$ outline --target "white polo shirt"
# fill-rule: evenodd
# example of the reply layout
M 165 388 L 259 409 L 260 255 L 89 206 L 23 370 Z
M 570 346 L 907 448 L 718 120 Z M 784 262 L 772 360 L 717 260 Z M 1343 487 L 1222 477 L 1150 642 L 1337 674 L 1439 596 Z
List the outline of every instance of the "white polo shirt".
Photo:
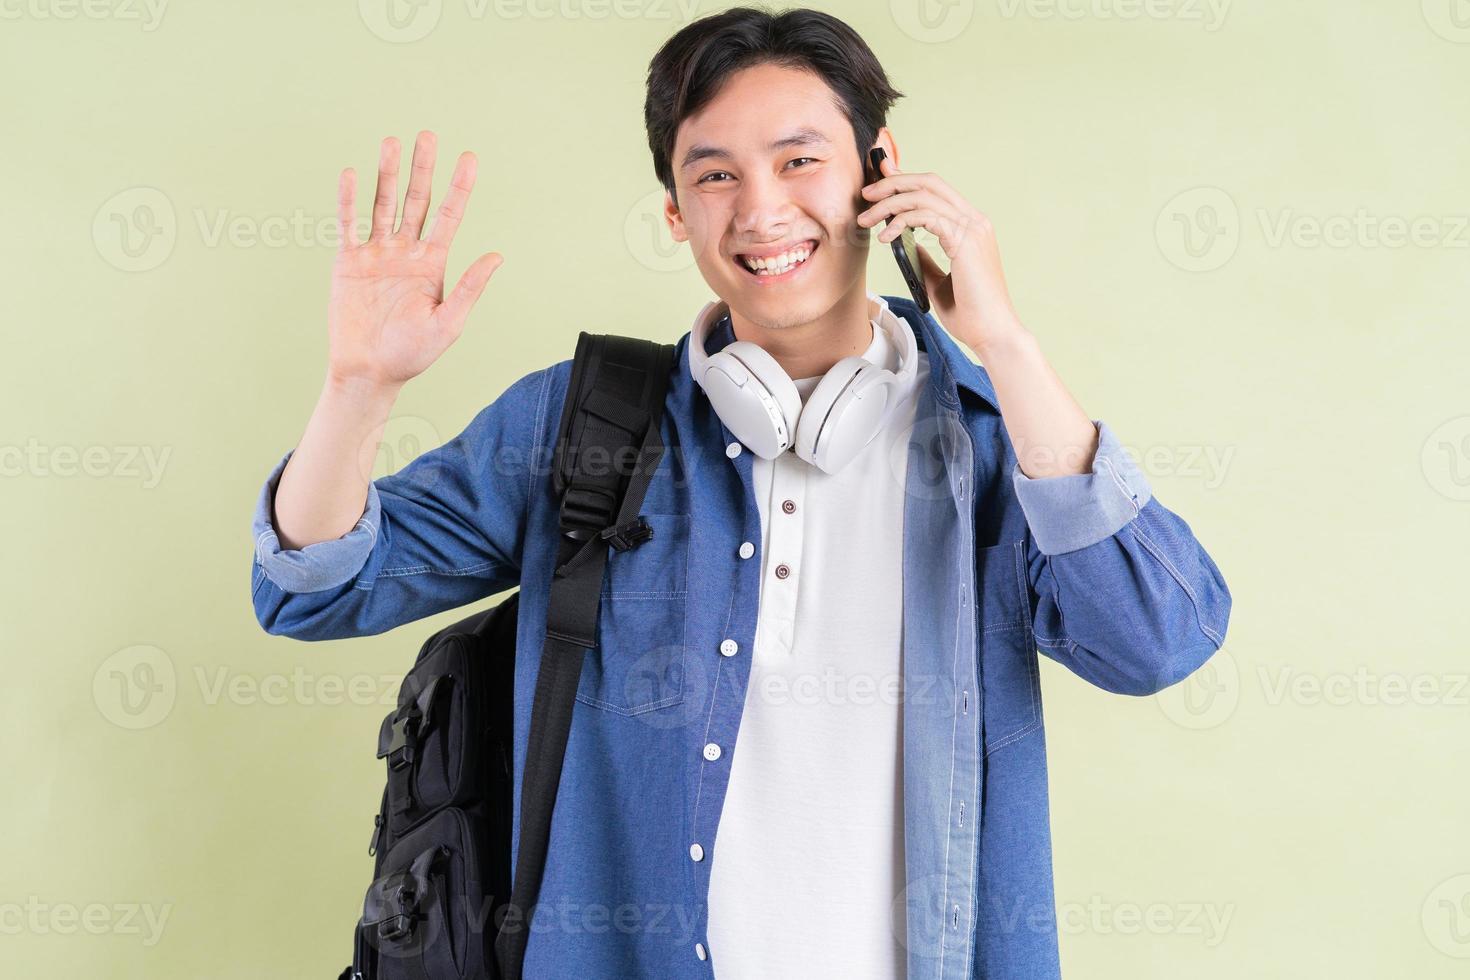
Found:
M 906 974 L 902 757 L 902 545 L 907 446 L 919 392 L 928 379 L 927 354 L 919 352 L 916 377 L 895 395 L 901 400 L 884 429 L 846 467 L 830 475 L 788 451 L 774 460 L 754 458 L 753 482 L 761 519 L 761 584 L 749 682 L 711 865 L 708 949 L 716 980 L 840 977 L 844 980 L 898 980 Z M 864 358 L 897 371 L 899 354 L 878 321 Z M 820 377 L 794 379 L 804 404 Z M 893 329 L 910 330 L 892 311 L 882 311 Z

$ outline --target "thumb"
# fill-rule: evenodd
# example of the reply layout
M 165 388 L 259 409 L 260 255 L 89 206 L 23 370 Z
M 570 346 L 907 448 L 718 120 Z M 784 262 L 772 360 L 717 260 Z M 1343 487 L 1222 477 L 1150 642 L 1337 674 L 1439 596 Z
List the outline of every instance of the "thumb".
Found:
M 503 256 L 492 251 L 480 257 L 467 268 L 452 291 L 440 305 L 436 313 L 442 324 L 448 327 L 457 335 L 474 304 L 482 293 L 490 278 L 503 262 Z

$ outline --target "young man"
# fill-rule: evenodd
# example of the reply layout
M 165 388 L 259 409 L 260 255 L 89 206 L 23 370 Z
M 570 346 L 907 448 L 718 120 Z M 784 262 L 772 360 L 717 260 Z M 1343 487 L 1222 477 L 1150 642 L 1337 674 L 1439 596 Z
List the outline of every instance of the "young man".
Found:
M 694 22 L 671 39 L 650 64 L 645 121 L 670 225 L 716 296 L 678 343 L 663 427 L 667 452 L 641 508 L 657 531 L 647 544 L 609 559 L 595 649 L 586 655 L 526 977 L 1042 978 L 1059 974 L 1037 649 L 1105 691 L 1146 696 L 1191 674 L 1223 643 L 1231 600 L 1220 573 L 1184 521 L 1160 504 L 1107 426 L 1081 411 L 1012 309 L 989 222 L 939 175 L 904 172 L 885 112 L 899 96 L 866 44 L 846 24 L 819 12 L 733 9 Z M 397 392 L 451 344 L 501 257 L 482 255 L 441 303 L 446 252 L 474 181 L 474 157 L 462 156 L 432 232 L 422 239 L 436 144 L 421 133 L 396 232 L 398 145 L 384 140 L 369 241 L 353 241 L 354 177 L 344 171 L 339 206 L 344 239 L 332 283 L 329 375 L 303 439 L 269 474 L 255 516 L 254 609 L 266 631 L 311 640 L 373 634 L 520 585 L 515 702 L 517 798 L 558 532 L 546 466 L 569 374 L 569 359 L 520 378 L 452 441 L 372 484 L 366 476 Z M 923 272 L 939 323 L 909 300 L 866 290 L 869 230 L 886 219 L 880 249 L 904 226 L 929 228 L 949 258 L 948 274 L 926 253 Z M 870 146 L 888 152 L 881 180 L 864 171 Z

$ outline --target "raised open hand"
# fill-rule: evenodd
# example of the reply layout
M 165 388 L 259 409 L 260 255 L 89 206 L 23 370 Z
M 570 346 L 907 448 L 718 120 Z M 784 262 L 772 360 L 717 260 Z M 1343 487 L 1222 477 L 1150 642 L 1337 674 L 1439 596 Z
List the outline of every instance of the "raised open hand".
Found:
M 387 137 L 381 144 L 377 186 L 369 240 L 359 243 L 355 227 L 356 174 L 348 167 L 339 178 L 338 227 L 341 244 L 334 263 L 328 315 L 329 337 L 329 376 L 335 380 L 396 389 L 428 368 L 459 336 L 468 313 L 504 257 L 494 251 L 480 256 L 465 271 L 449 296 L 443 295 L 447 252 L 462 218 L 476 175 L 476 157 L 468 150 L 460 155 L 446 196 L 427 238 L 420 238 L 429 204 L 436 149 L 435 133 L 419 132 L 413 153 L 409 183 L 399 223 L 395 231 L 400 147 L 397 138 Z

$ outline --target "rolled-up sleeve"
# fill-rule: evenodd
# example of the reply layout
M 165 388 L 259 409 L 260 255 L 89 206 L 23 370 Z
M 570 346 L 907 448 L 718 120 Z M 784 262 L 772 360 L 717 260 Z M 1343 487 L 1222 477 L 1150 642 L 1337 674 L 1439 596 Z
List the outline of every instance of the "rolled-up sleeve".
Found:
M 1151 499 L 1151 490 L 1144 475 L 1124 451 L 1110 427 L 1100 420 L 1093 420 L 1099 440 L 1090 473 L 1040 478 L 1027 477 L 1016 463 L 1012 476 L 1016 494 L 1038 547 L 1044 554 L 1060 554 L 1080 549 L 1110 537 L 1135 517 Z
M 294 549 L 282 549 L 273 521 L 275 492 L 290 452 L 275 465 L 259 494 L 253 518 L 252 599 L 258 623 L 269 633 L 308 641 L 372 635 L 478 600 L 518 584 L 530 497 L 546 479 L 537 448 L 547 429 L 553 378 L 565 379 L 570 361 L 521 377 L 474 417 L 453 440 L 416 456 L 400 470 L 371 482 L 362 516 L 344 536 Z
M 1039 650 L 1089 682 L 1111 692 L 1140 696 L 1153 694 L 1191 675 L 1223 645 L 1233 600 L 1221 572 L 1187 523 L 1158 500 L 1141 472 L 1106 425 L 1098 421 L 1099 443 L 1090 473 L 1033 479 L 1013 470 L 1013 484 L 1030 530 L 1027 561 L 1032 593 L 1034 634 Z
M 255 555 L 262 574 L 281 589 L 291 593 L 309 593 L 334 588 L 348 582 L 362 569 L 370 553 L 381 522 L 381 503 L 377 486 L 370 483 L 364 513 L 350 531 L 336 539 L 311 544 L 301 549 L 282 549 L 275 525 L 273 503 L 281 475 L 295 449 L 286 452 L 267 477 L 258 498 L 252 524 L 255 543 Z

